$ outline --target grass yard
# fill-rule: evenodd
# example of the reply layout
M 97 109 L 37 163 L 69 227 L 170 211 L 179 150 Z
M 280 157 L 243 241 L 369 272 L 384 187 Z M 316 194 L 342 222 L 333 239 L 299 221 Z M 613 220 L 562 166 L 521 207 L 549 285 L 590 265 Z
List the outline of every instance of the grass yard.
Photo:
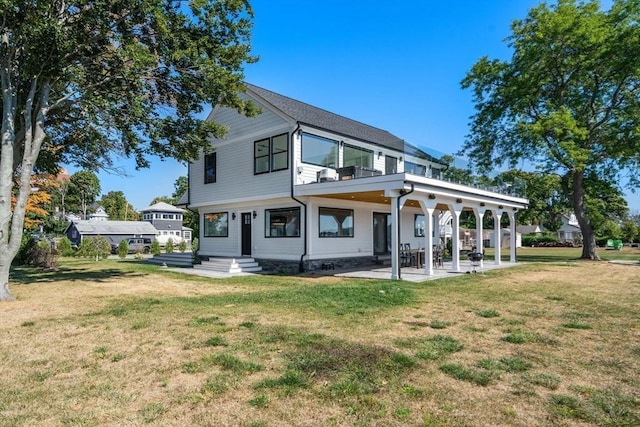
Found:
M 91 262 L 64 258 L 57 273 L 16 269 L 11 288 L 18 301 L 0 304 L 0 426 L 186 425 L 211 426 L 484 426 L 489 425 L 640 426 L 640 266 L 574 261 L 580 250 L 526 248 L 518 251 L 520 259 L 546 260 L 476 275 L 462 275 L 421 283 L 314 277 L 262 276 L 216 279 L 182 275 L 131 261 Z M 639 260 L 637 248 L 627 248 L 618 257 Z

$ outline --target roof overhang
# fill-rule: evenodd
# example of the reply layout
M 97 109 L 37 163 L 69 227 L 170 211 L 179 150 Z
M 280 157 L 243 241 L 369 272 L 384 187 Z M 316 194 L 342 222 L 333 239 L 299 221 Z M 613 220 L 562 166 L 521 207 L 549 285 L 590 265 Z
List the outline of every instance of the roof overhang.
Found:
M 451 205 L 460 204 L 466 209 L 472 209 L 477 206 L 489 209 L 508 209 L 519 210 L 527 207 L 528 199 L 493 191 L 406 173 L 393 174 L 338 181 L 331 181 L 297 185 L 294 192 L 297 197 L 321 197 L 373 203 L 390 204 L 392 197 L 403 195 L 406 199 L 405 204 L 418 207 L 421 200 L 431 200 L 437 203 L 436 209 L 448 210 Z

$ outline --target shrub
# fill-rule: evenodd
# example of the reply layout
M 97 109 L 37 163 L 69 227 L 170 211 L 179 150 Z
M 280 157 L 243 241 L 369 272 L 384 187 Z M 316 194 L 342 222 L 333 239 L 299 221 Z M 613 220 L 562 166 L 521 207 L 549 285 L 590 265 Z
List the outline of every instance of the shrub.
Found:
M 193 239 L 191 243 L 192 257 L 193 264 L 199 264 L 200 262 L 198 255 L 199 241 L 197 237 Z
M 155 238 L 150 247 L 150 253 L 153 255 L 157 255 L 161 253 L 161 248 L 159 242 Z
M 187 247 L 186 242 L 183 240 L 182 240 L 179 245 L 178 248 L 181 253 L 184 253 L 186 251 Z
M 559 243 L 558 237 L 553 234 L 548 232 L 544 232 L 542 233 L 534 233 L 526 234 L 522 236 L 522 246 L 537 246 L 541 244 Z
M 122 259 L 124 259 L 128 253 L 129 249 L 129 247 L 126 240 L 122 239 L 124 240 L 121 240 L 119 244 L 118 243 L 117 252 L 118 256 Z
M 97 260 L 107 258 L 111 251 L 111 247 L 107 239 L 101 236 L 95 237 L 87 237 L 83 239 L 78 250 L 78 255 L 85 257 L 95 258 L 96 262 Z
M 51 243 L 47 240 L 43 240 L 36 242 L 33 238 L 28 237 L 23 239 L 19 253 L 14 260 L 14 264 L 19 265 L 29 265 L 40 268 L 51 269 L 55 269 L 58 254 L 56 250 L 52 248 Z
M 58 253 L 64 256 L 70 256 L 74 255 L 74 251 L 73 250 L 71 241 L 65 236 L 58 241 L 57 246 Z
M 171 238 L 169 238 L 165 246 L 165 252 L 168 253 L 173 253 L 174 251 L 174 246 L 173 239 Z

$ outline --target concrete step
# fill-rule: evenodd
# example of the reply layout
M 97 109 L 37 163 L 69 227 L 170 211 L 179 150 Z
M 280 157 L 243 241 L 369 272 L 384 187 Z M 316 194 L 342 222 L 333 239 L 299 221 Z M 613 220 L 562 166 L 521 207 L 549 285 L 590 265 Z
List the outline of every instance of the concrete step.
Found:
M 262 271 L 262 267 L 251 257 L 228 258 L 218 257 L 212 257 L 196 266 L 194 268 L 205 270 L 232 273 L 257 272 Z
M 160 265 L 175 266 L 191 266 L 193 265 L 191 252 L 179 253 L 163 253 L 155 255 L 151 258 L 147 259 L 147 262 Z

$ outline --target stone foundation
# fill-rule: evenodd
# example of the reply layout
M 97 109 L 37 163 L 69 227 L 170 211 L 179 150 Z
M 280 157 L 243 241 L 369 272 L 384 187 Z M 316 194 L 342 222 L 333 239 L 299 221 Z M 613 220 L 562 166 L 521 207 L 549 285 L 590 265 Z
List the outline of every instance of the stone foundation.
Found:
M 328 258 L 309 260 L 303 260 L 303 267 L 305 272 L 316 271 L 330 271 L 340 269 L 351 269 L 363 267 L 369 268 L 376 263 L 376 256 L 364 256 L 362 257 L 336 258 Z M 299 274 L 299 261 L 285 260 L 276 260 L 259 258 L 255 258 L 265 272 L 270 272 L 292 274 Z

